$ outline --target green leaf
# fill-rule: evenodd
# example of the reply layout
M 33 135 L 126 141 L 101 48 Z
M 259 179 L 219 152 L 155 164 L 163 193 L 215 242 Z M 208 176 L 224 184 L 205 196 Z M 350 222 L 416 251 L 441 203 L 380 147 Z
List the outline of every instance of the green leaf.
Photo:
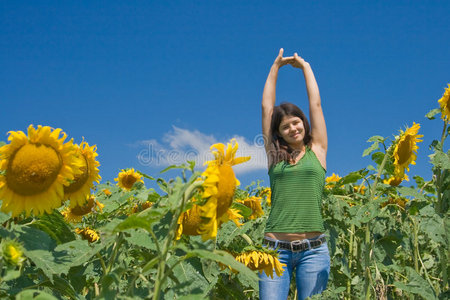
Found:
M 201 259 L 197 257 L 193 257 L 185 260 L 177 264 L 177 265 L 173 270 L 173 274 L 177 279 L 180 283 L 175 285 L 171 288 L 175 295 L 184 295 L 192 293 L 194 291 L 202 292 L 199 299 L 204 299 L 206 294 L 211 287 L 209 283 L 203 275 L 201 261 Z M 177 257 L 173 257 L 173 259 L 169 264 L 171 265 L 180 259 Z
M 237 262 L 233 256 L 227 252 L 222 250 L 215 250 L 211 251 L 199 249 L 189 250 L 183 245 L 178 245 L 178 249 L 179 248 L 187 253 L 187 255 L 195 256 L 216 261 L 228 266 L 229 266 L 239 272 L 240 272 L 251 280 L 254 281 L 258 281 L 258 276 L 251 270 L 244 265 L 239 262 Z
M 197 294 L 194 294 L 182 296 L 183 297 L 177 298 L 180 300 L 193 300 L 204 299 L 204 295 L 201 293 Z
M 351 172 L 340 180 L 341 183 L 342 181 L 342 184 L 354 183 L 355 182 L 364 177 L 358 172 Z
M 441 112 L 440 108 L 437 108 L 433 109 L 426 114 L 425 117 L 429 119 L 430 120 L 431 120 L 435 119 L 435 115 L 440 113 Z
M 252 209 L 248 207 L 241 203 L 235 202 L 233 202 L 232 207 L 232 208 L 240 210 L 240 214 L 245 217 L 249 217 L 252 213 Z
M 0 212 L 0 224 L 2 224 L 11 218 L 12 217 L 8 214 L 6 214 L 2 212 Z
M 419 223 L 419 228 L 428 235 L 428 237 L 432 239 L 434 241 L 443 245 L 447 245 L 446 237 L 445 226 L 443 219 L 436 214 L 434 217 L 426 218 L 421 218 L 420 225 Z
M 52 252 L 44 250 L 33 250 L 31 251 L 24 251 L 25 255 L 35 263 L 37 267 L 41 269 L 48 278 L 52 278 L 52 274 L 65 274 L 69 271 L 70 267 L 66 262 L 63 256 L 55 257 Z
M 56 246 L 56 242 L 45 232 L 36 228 L 31 227 L 24 225 L 16 225 L 11 228 L 13 232 L 18 238 L 19 241 L 23 244 L 25 249 L 29 251 L 34 250 L 45 250 L 49 251 L 53 250 Z
M 151 180 L 155 180 L 155 178 L 140 171 L 137 171 L 137 173 L 138 173 L 144 177 Z
M 383 152 L 376 152 L 372 154 L 371 158 L 377 165 L 381 165 L 382 161 L 383 161 L 386 154 Z
M 193 166 L 195 166 L 195 162 L 191 161 L 188 161 L 188 165 L 184 164 L 178 165 L 171 165 L 161 171 L 160 170 L 160 174 L 164 173 L 172 169 L 176 169 L 193 170 Z
M 27 289 L 17 294 L 15 299 L 18 300 L 28 300 L 32 299 L 37 300 L 58 300 L 57 298 L 49 294 L 39 290 L 29 290 Z
M 156 251 L 157 249 L 155 243 L 149 234 L 149 233 L 140 229 L 135 229 L 137 230 L 128 230 L 127 232 L 130 236 L 126 237 L 126 240 L 130 243 L 137 246 L 146 248 L 147 249 Z
M 426 198 L 414 188 L 401 186 L 402 187 L 397 187 L 397 191 L 403 196 L 406 197 L 410 197 L 426 201 Z
M 43 231 L 50 235 L 58 244 L 60 244 L 71 241 L 75 239 L 75 234 L 68 226 L 60 212 L 55 210 L 50 214 L 45 214 L 35 221 L 31 226 L 38 228 Z
M 126 219 L 120 223 L 114 228 L 113 232 L 118 232 L 130 229 L 137 228 L 142 228 L 148 231 L 151 230 L 151 225 L 156 221 L 160 220 L 162 216 L 160 211 L 156 209 L 150 209 L 145 211 L 145 214 L 142 215 L 138 214 L 134 214 L 130 216 Z
M 375 136 L 373 136 L 366 141 L 369 142 L 379 142 L 383 143 L 385 140 L 385 138 L 381 136 L 377 135 Z
M 54 253 L 57 256 L 63 256 L 64 254 L 64 259 L 65 263 L 69 265 L 69 267 L 81 265 L 88 261 L 97 252 L 96 248 L 91 247 L 86 240 L 75 240 L 64 244 L 59 245 L 55 248 Z
M 377 141 L 375 141 L 371 146 L 364 150 L 362 157 L 364 157 L 368 155 L 374 151 L 379 149 L 379 142 Z
M 0 279 L 5 282 L 8 281 L 13 280 L 19 278 L 21 274 L 20 270 L 8 269 L 10 270 L 6 270 L 6 274 Z
M 436 168 L 445 169 L 450 169 L 450 155 L 445 153 L 441 151 L 436 150 L 436 152 L 430 155 L 429 156 L 431 160 L 431 162 Z
M 429 284 L 428 281 L 423 278 L 413 269 L 409 267 L 405 267 L 408 279 L 408 283 L 398 282 L 394 282 L 394 285 L 398 288 L 406 292 L 419 295 L 423 297 L 423 299 L 432 300 L 437 299 L 436 295 L 434 294 L 433 289 Z
M 53 281 L 54 282 L 46 281 L 40 284 L 41 286 L 45 286 L 51 288 L 51 289 L 59 292 L 60 294 L 65 295 L 71 298 L 72 299 L 76 299 L 77 295 L 75 291 L 68 281 L 57 276 L 54 276 Z

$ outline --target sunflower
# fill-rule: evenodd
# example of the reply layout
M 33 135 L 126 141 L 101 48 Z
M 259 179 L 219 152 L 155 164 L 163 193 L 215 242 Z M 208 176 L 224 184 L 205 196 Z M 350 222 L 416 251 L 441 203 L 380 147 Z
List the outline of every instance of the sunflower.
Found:
M 390 204 L 391 205 L 396 205 L 396 206 L 401 208 L 404 209 L 408 200 L 408 199 L 401 197 L 388 197 L 390 198 L 379 206 L 384 207 Z
M 212 145 L 211 149 L 215 159 L 204 163 L 208 165 L 202 176 L 205 180 L 203 185 L 204 189 L 202 196 L 203 199 L 207 199 L 206 203 L 200 207 L 199 211 L 202 221 L 199 232 L 200 231 L 203 240 L 215 238 L 219 224 L 218 220 L 227 212 L 232 203 L 236 186 L 240 184 L 236 178 L 232 166 L 248 161 L 251 157 L 235 157 L 238 147 L 238 143 L 233 138 L 225 150 L 225 145 L 220 143 Z
M 444 120 L 450 120 L 450 84 L 448 84 L 448 88 L 446 88 L 444 93 L 441 99 L 438 100 L 439 106 L 440 104 L 441 114 L 441 118 Z
M 238 209 L 234 209 L 230 208 L 231 209 L 228 209 L 226 214 L 224 214 L 220 220 L 220 221 L 224 223 L 231 220 L 232 221 L 236 224 L 237 227 L 239 227 L 243 225 L 240 221 L 243 217 L 240 213 Z
M 354 186 L 353 189 L 355 193 L 359 193 L 363 195 L 365 194 L 366 187 L 365 186 L 361 184 L 362 185 Z
M 331 189 L 336 186 L 336 184 L 342 177 L 334 173 L 331 173 L 333 174 L 325 179 L 326 183 L 326 187 L 327 189 Z
M 69 186 L 64 187 L 65 198 L 70 200 L 70 206 L 73 207 L 81 205 L 86 201 L 86 197 L 90 195 L 90 190 L 93 186 L 94 181 L 95 182 L 99 183 L 101 179 L 99 172 L 98 166 L 100 165 L 96 158 L 98 155 L 96 151 L 96 146 L 90 146 L 84 140 L 80 145 L 76 145 L 78 149 L 77 154 L 81 161 L 82 165 L 81 169 L 82 173 L 76 176 Z
M 127 170 L 122 169 L 117 178 L 113 180 L 118 181 L 117 185 L 122 188 L 129 191 L 133 187 L 134 183 L 138 182 L 142 182 L 143 184 L 142 176 L 132 168 Z
M 20 266 L 25 259 L 23 256 L 23 248 L 21 244 L 14 240 L 11 240 L 7 239 L 3 241 L 2 246 L 2 251 L 3 259 L 9 264 L 15 266 Z
M 77 234 L 81 235 L 83 239 L 87 240 L 91 243 L 97 241 L 99 238 L 99 236 L 96 231 L 93 230 L 88 227 L 81 229 L 80 228 L 76 228 L 75 231 Z
M 255 197 L 254 196 L 241 200 L 237 200 L 237 202 L 241 203 L 248 207 L 252 209 L 252 213 L 249 217 L 249 219 L 256 219 L 264 215 L 264 213 L 261 206 L 261 200 L 263 200 L 259 197 Z
M 64 186 L 68 186 L 75 176 L 81 173 L 80 166 L 80 161 L 76 156 L 76 150 L 72 140 L 65 143 L 66 135 L 61 129 L 53 129 L 48 126 L 39 125 L 36 130 L 31 124 L 28 128 L 28 136 L 21 131 L 10 131 L 8 139 L 10 143 L 0 147 L 0 199 L 3 200 L 1 210 L 5 212 L 12 212 L 13 218 L 23 212 L 28 216 L 32 211 L 36 215 L 40 215 L 46 212 L 50 213 L 55 208 L 60 207 L 64 198 Z
M 108 189 L 103 189 L 102 191 L 106 196 L 110 196 L 112 194 L 110 190 Z
M 186 211 L 181 214 L 177 222 L 178 226 L 177 231 L 175 238 L 176 240 L 180 239 L 182 234 L 187 235 L 200 235 L 199 228 L 202 220 L 199 214 L 199 206 L 194 203 L 193 207 Z
M 404 180 L 409 181 L 407 174 L 403 174 L 405 175 L 403 177 L 399 177 L 393 176 L 387 179 L 383 180 L 383 183 L 386 184 L 393 186 L 397 186 Z
M 102 212 L 104 205 L 95 199 L 95 196 L 91 195 L 85 203 L 81 206 L 78 205 L 74 207 L 67 207 L 61 212 L 67 222 L 76 223 L 81 222 L 82 218 L 86 215 L 94 211 L 98 211 Z
M 395 169 L 394 173 L 397 178 L 403 178 L 405 169 L 409 171 L 409 165 L 411 164 L 415 165 L 416 156 L 418 147 L 417 144 L 419 142 L 423 142 L 419 138 L 423 137 L 423 135 L 417 135 L 418 131 L 420 128 L 420 124 L 413 123 L 413 125 L 411 128 L 407 128 L 397 139 L 393 154 L 394 160 L 394 165 Z
M 266 201 L 269 206 L 271 206 L 271 189 L 268 187 L 260 191 L 259 196 L 264 197 L 265 197 Z
M 152 206 L 153 204 L 153 202 L 147 201 L 143 203 L 139 203 L 135 205 L 132 209 L 132 213 L 137 213 L 142 211 Z
M 274 270 L 277 276 L 281 276 L 284 272 L 283 267 L 287 265 L 281 264 L 277 257 L 272 255 L 272 254 L 261 251 L 248 251 L 239 254 L 235 257 L 236 261 L 243 263 L 245 265 L 252 270 L 257 270 L 260 274 L 264 271 L 267 276 L 273 277 Z

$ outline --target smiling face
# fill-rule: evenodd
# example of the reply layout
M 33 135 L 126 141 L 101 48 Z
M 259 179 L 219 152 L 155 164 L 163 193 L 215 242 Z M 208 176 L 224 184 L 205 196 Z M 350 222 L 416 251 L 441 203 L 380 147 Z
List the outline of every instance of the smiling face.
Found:
M 279 128 L 278 127 L 279 134 L 284 140 L 291 148 L 297 148 L 302 147 L 304 143 L 305 131 L 304 124 L 301 118 L 295 116 L 287 115 L 282 118 Z

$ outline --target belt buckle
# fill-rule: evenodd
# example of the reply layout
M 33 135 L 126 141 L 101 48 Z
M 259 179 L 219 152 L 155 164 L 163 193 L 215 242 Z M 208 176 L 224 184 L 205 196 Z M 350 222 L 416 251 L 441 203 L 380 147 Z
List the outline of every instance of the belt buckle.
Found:
M 290 245 L 291 247 L 291 251 L 294 252 L 303 251 L 301 250 L 294 250 L 294 246 L 295 246 L 299 245 L 298 246 L 305 243 L 305 240 L 293 240 L 295 241 L 291 241 Z

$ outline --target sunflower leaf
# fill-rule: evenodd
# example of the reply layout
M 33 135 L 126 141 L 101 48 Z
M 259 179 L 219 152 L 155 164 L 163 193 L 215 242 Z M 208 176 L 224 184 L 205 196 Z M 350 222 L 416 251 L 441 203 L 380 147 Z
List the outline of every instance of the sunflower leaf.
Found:
M 0 212 L 0 223 L 2 224 L 8 220 L 9 220 L 11 216 L 9 215 L 11 214 L 6 214 L 2 212 Z
M 381 136 L 375 135 L 377 136 L 373 136 L 366 141 L 369 142 L 379 142 L 383 143 L 385 140 L 385 138 Z
M 233 202 L 232 207 L 232 208 L 237 209 L 239 210 L 241 215 L 244 217 L 249 217 L 252 213 L 252 209 L 248 207 L 241 203 L 235 202 Z
M 398 187 L 397 190 L 401 195 L 407 197 L 411 197 L 422 200 L 426 200 L 426 198 L 420 193 L 415 189 L 410 187 L 406 187 L 400 186 L 402 187 Z
M 60 212 L 55 210 L 50 214 L 45 214 L 35 221 L 30 227 L 35 227 L 47 233 L 59 244 L 65 243 L 70 241 L 75 240 L 75 235 L 71 229 L 68 226 Z
M 151 180 L 155 180 L 155 178 L 140 171 L 137 171 L 137 173 L 138 173 L 144 177 Z
M 431 162 L 434 166 L 435 168 L 446 169 L 450 169 L 450 155 L 445 153 L 441 151 L 436 151 L 436 152 L 430 155 L 429 156 L 431 160 Z
M 368 156 L 368 155 L 374 151 L 379 149 L 379 143 L 378 141 L 374 141 L 374 142 L 371 146 L 364 150 L 362 157 Z
M 433 109 L 426 114 L 425 117 L 426 117 L 430 120 L 431 120 L 435 119 L 435 115 L 441 112 L 442 111 L 438 108 L 434 108 L 436 109 Z
M 167 167 L 161 171 L 160 170 L 160 174 L 164 173 L 172 169 L 180 169 L 189 170 L 193 171 L 193 167 L 195 166 L 195 162 L 189 161 L 188 160 L 188 164 L 175 165 L 171 165 Z M 194 164 L 194 165 L 192 164 L 193 162 Z
M 209 250 L 196 249 L 188 250 L 184 245 L 180 245 L 177 247 L 186 252 L 186 255 L 192 256 L 196 256 L 202 258 L 213 260 L 228 266 L 237 271 L 240 272 L 248 278 L 253 281 L 258 281 L 257 275 L 251 270 L 244 265 L 237 261 L 235 259 L 232 255 L 225 251 L 219 250 L 207 251 Z
M 57 300 L 57 298 L 43 291 L 35 289 L 27 289 L 17 294 L 15 298 L 17 300 L 27 300 L 31 299 L 46 300 Z
M 144 215 L 132 215 L 120 223 L 114 228 L 113 232 L 117 232 L 127 230 L 127 229 L 142 228 L 148 231 L 151 230 L 151 225 L 152 223 L 161 219 L 161 213 L 155 209 L 151 209 Z
M 364 177 L 357 171 L 358 172 L 352 172 L 347 175 L 340 180 L 341 182 L 342 180 L 342 184 L 354 183 L 355 182 Z
M 408 293 L 420 295 L 425 299 L 437 299 L 434 293 L 433 289 L 426 280 L 419 275 L 415 270 L 410 267 L 405 267 L 408 279 L 408 281 L 406 284 L 402 282 L 394 282 L 394 285 L 398 288 Z

